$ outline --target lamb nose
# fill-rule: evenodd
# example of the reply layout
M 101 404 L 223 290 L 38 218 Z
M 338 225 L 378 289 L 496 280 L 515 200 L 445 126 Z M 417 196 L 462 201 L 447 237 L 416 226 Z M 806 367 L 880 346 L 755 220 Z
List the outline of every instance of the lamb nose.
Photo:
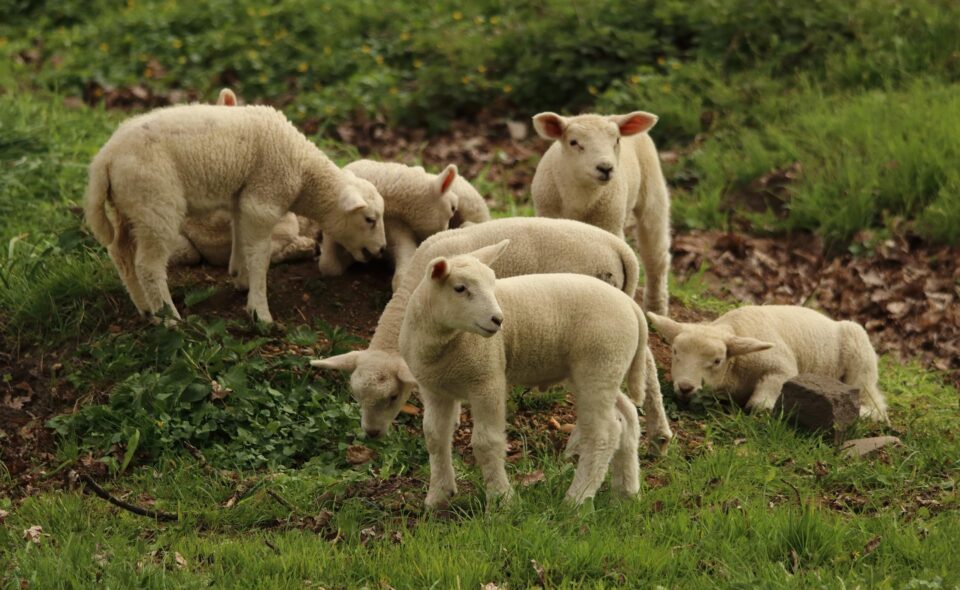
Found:
M 613 170 L 613 166 L 607 165 L 597 165 L 596 168 L 598 171 L 607 176 L 609 176 Z
M 500 326 L 502 325 L 503 319 L 501 316 L 494 316 L 490 319 L 495 325 Z
M 378 252 L 378 256 L 382 256 L 381 257 L 385 254 L 386 250 L 386 246 L 381 246 L 381 247 Z
M 679 392 L 684 395 L 688 395 L 693 391 L 693 387 L 689 385 L 679 385 L 678 388 Z

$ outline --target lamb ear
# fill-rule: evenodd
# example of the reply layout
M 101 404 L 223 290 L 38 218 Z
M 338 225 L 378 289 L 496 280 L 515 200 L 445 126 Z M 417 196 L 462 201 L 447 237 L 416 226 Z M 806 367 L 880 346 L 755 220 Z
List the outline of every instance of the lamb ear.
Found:
M 229 88 L 225 88 L 220 91 L 217 101 L 216 105 L 227 106 L 235 106 L 239 103 L 236 94 Z
M 310 365 L 317 368 L 339 370 L 351 372 L 355 370 L 360 356 L 362 355 L 362 351 L 353 351 L 348 353 L 322 359 L 311 360 Z
M 564 117 L 552 112 L 544 112 L 533 116 L 533 125 L 538 134 L 545 139 L 554 140 L 561 138 L 567 123 Z
M 642 111 L 635 111 L 631 113 L 623 115 L 612 115 L 607 118 L 618 125 L 621 136 L 629 136 L 649 131 L 657 123 L 658 119 L 656 115 Z
M 647 312 L 647 317 L 658 333 L 666 342 L 671 343 L 674 339 L 683 329 L 683 325 L 665 316 L 661 316 L 651 312 Z
M 353 187 L 349 186 L 342 191 L 339 202 L 341 210 L 348 212 L 352 212 L 365 207 L 366 203 L 360 194 L 358 190 Z
M 770 349 L 774 347 L 774 344 L 749 337 L 730 337 L 725 342 L 727 349 L 727 357 L 731 357 Z
M 469 253 L 469 255 L 475 257 L 483 263 L 489 266 L 493 264 L 498 259 L 510 242 L 510 239 L 504 239 L 499 243 L 479 249 Z
M 435 192 L 441 196 L 448 192 L 456 179 L 458 174 L 458 167 L 454 164 L 450 164 L 440 173 L 439 173 L 434 181 Z
M 446 259 L 442 258 L 437 258 L 432 261 L 429 266 L 429 270 L 430 278 L 439 282 L 444 281 L 449 276 L 450 272 L 449 265 Z
M 397 378 L 404 384 L 410 386 L 417 386 L 417 381 L 404 360 L 400 359 L 397 362 Z

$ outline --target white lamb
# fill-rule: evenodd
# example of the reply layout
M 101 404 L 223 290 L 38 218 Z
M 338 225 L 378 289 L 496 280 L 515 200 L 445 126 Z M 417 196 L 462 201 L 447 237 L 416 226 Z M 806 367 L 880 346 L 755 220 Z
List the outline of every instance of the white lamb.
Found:
M 668 288 L 670 230 L 669 195 L 654 143 L 646 132 L 656 124 L 657 116 L 639 111 L 628 114 L 605 116 L 590 114 L 567 118 L 550 112 L 540 113 L 532 119 L 538 135 L 554 141 L 539 163 L 531 187 L 537 216 L 576 219 L 602 228 L 622 238 L 632 212 L 636 221 L 639 252 L 645 270 L 644 309 L 665 314 L 669 303 Z
M 361 425 L 368 436 L 375 438 L 385 433 L 416 386 L 416 382 L 398 350 L 399 335 L 407 303 L 431 260 L 438 257 L 459 255 L 509 239 L 512 245 L 493 263 L 492 269 L 501 277 L 541 273 L 576 273 L 599 278 L 633 297 L 638 283 L 639 264 L 633 251 L 623 240 L 598 228 L 571 220 L 535 218 L 508 218 L 435 234 L 420 246 L 400 284 L 382 314 L 368 348 L 310 362 L 315 367 L 352 372 L 350 384 L 353 395 L 362 406 Z M 652 353 L 647 359 L 647 373 L 652 379 L 644 407 L 649 438 L 661 447 L 669 441 L 667 422 L 660 395 Z
M 388 254 L 393 258 L 395 266 L 393 288 L 396 288 L 419 243 L 434 234 L 447 229 L 458 211 L 465 221 L 478 222 L 489 220 L 489 213 L 482 197 L 468 182 L 459 176 L 455 165 L 450 164 L 438 175 L 427 173 L 424 168 L 369 160 L 357 160 L 343 168 L 371 182 L 386 201 L 384 215 Z M 343 273 L 351 261 L 336 241 L 324 236 L 319 264 L 321 275 L 337 276 Z M 459 210 L 462 204 L 466 212 Z
M 142 313 L 157 313 L 165 306 L 179 319 L 167 285 L 167 263 L 185 217 L 219 209 L 232 211 L 234 232 L 232 261 L 236 263 L 236 285 L 249 288 L 247 309 L 262 321 L 272 322 L 266 295 L 266 277 L 270 256 L 270 236 L 276 224 L 289 210 L 314 220 L 359 258 L 382 254 L 386 244 L 383 227 L 383 200 L 371 184 L 341 170 L 278 111 L 266 106 L 224 107 L 209 105 L 189 105 L 160 109 L 127 120 L 117 130 L 91 162 L 84 214 L 96 238 L 106 246 L 136 307 Z M 113 210 L 113 220 L 108 214 L 108 202 Z
M 506 241 L 463 255 L 433 259 L 407 305 L 400 335 L 400 351 L 419 385 L 424 407 L 424 430 L 431 470 L 427 507 L 442 505 L 457 490 L 452 460 L 452 436 L 459 419 L 461 401 L 469 402 L 473 418 L 472 448 L 483 475 L 489 499 L 513 494 L 504 466 L 506 452 L 505 413 L 510 385 L 542 386 L 565 381 L 576 395 L 579 464 L 565 498 L 576 505 L 594 496 L 611 464 L 613 490 L 629 496 L 639 492 L 638 446 L 640 431 L 636 407 L 619 389 L 626 378 L 632 402 L 643 403 L 651 377 L 647 372 L 647 326 L 641 309 L 628 295 L 595 278 L 572 274 L 536 274 L 497 280 L 490 265 L 510 243 Z
M 229 211 L 218 210 L 200 215 L 187 217 L 181 227 L 181 231 L 170 257 L 169 264 L 173 266 L 198 264 L 202 262 L 216 266 L 228 266 L 232 248 L 232 215 Z M 297 217 L 293 212 L 287 212 L 275 227 L 271 236 L 271 264 L 282 262 L 312 258 L 316 252 L 318 231 L 316 224 L 302 217 Z M 230 88 L 222 88 L 215 104 L 222 106 L 238 106 L 238 98 Z
M 813 373 L 837 379 L 860 390 L 861 415 L 877 420 L 888 421 L 886 402 L 878 387 L 877 356 L 863 327 L 854 322 L 833 320 L 808 307 L 772 306 L 746 306 L 731 311 L 708 323 L 681 323 L 648 312 L 650 321 L 657 331 L 673 347 L 672 376 L 677 394 L 681 401 L 687 400 L 705 384 L 751 410 L 771 410 L 779 396 L 784 382 L 801 373 Z

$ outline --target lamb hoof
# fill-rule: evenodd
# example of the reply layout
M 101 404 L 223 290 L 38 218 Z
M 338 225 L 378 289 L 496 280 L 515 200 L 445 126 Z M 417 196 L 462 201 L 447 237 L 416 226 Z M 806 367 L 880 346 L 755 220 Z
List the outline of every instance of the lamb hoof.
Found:
M 450 500 L 456 492 L 456 486 L 452 489 L 443 489 L 443 488 L 436 490 L 431 489 L 428 493 L 425 502 L 426 508 L 429 510 L 440 510 L 448 508 Z
M 259 310 L 255 308 L 247 307 L 247 311 L 255 322 L 261 322 L 267 324 L 272 324 L 273 320 L 271 315 L 269 311 L 265 309 L 261 309 Z
M 511 486 L 502 491 L 487 492 L 487 505 L 488 509 L 494 509 L 501 508 L 513 503 L 515 496 L 514 490 Z

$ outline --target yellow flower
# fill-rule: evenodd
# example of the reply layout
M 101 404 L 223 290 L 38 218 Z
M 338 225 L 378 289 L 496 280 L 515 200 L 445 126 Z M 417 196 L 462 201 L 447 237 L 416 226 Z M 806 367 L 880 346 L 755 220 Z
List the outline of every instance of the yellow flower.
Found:
M 376 55 L 374 58 L 375 62 L 379 65 L 381 65 L 384 63 L 384 59 L 382 55 Z
M 324 107 L 324 112 L 329 115 L 335 113 L 335 109 L 332 105 L 328 105 Z
M 497 25 L 499 22 L 499 16 L 491 16 L 489 20 L 490 24 L 493 25 Z
M 372 49 L 371 47 L 367 45 L 363 45 L 361 48 L 361 50 L 364 54 L 368 54 L 371 53 Z
M 422 68 L 423 64 L 422 60 L 416 58 L 413 62 L 413 67 L 416 69 Z
M 411 37 L 409 32 L 405 31 L 403 31 L 400 35 L 400 40 L 403 41 L 408 41 Z
M 179 38 L 175 38 L 171 40 L 171 46 L 176 49 L 180 49 L 183 45 L 183 41 Z
M 671 89 L 671 85 L 669 84 L 664 84 L 662 87 L 662 91 L 665 93 L 670 93 Z
M 258 58 L 258 52 L 254 50 L 249 50 L 248 49 L 247 54 L 248 59 L 253 60 L 257 60 Z
M 259 38 L 257 42 L 261 47 L 267 47 L 271 45 L 271 41 L 265 38 Z
M 479 74 L 484 74 L 487 70 L 487 68 L 483 65 L 481 65 L 477 67 L 477 72 L 481 73 Z
M 268 15 L 269 14 L 269 10 L 266 8 L 261 8 L 259 11 L 259 16 L 264 17 Z
M 275 39 L 279 40 L 283 39 L 288 35 L 288 31 L 286 29 L 280 28 L 275 34 Z
M 180 65 L 181 65 L 185 64 L 187 60 L 185 56 L 179 56 L 177 60 Z
M 0 47 L 2 47 L 6 45 L 8 41 L 9 40 L 5 37 L 0 37 Z
M 453 20 L 457 21 L 462 20 L 463 16 L 462 12 L 458 11 L 454 11 L 452 15 Z
M 258 80 L 262 83 L 266 83 L 268 81 L 268 77 L 266 73 L 262 73 L 258 76 Z
M 631 76 L 630 80 L 632 84 L 639 84 L 642 80 L 641 76 L 637 75 L 632 75 L 634 76 Z
M 470 84 L 471 80 L 471 77 L 468 75 L 464 75 L 461 80 L 464 85 L 466 85 Z
M 332 54 L 332 48 L 329 46 L 324 46 L 323 51 L 324 55 L 329 56 Z
M 474 19 L 475 24 L 479 25 L 484 24 L 485 20 L 483 16 L 476 16 Z
M 507 94 L 511 93 L 513 89 L 511 85 L 509 84 L 504 84 L 502 88 L 503 92 Z
M 389 94 L 394 96 L 398 94 L 398 88 L 396 87 L 391 87 L 388 92 L 389 92 Z
M 681 65 L 679 62 L 675 61 L 671 62 L 671 68 L 675 70 L 680 69 Z
M 297 70 L 302 73 L 305 73 L 309 68 L 309 64 L 305 62 L 300 62 L 297 66 Z
M 589 86 L 588 87 L 588 92 L 592 95 L 597 95 L 599 91 L 596 86 L 591 85 Z
M 246 11 L 247 15 L 252 17 L 255 16 L 256 16 L 256 10 L 252 7 L 248 7 Z
M 666 63 L 666 59 L 662 56 L 661 56 L 657 58 L 657 61 L 658 65 L 663 65 Z
M 107 53 L 109 49 L 109 45 L 105 42 L 101 42 L 99 46 L 99 50 L 103 53 Z
M 143 76 L 146 78 L 152 78 L 153 76 L 153 72 L 152 68 L 148 67 L 146 68 L 145 68 Z

